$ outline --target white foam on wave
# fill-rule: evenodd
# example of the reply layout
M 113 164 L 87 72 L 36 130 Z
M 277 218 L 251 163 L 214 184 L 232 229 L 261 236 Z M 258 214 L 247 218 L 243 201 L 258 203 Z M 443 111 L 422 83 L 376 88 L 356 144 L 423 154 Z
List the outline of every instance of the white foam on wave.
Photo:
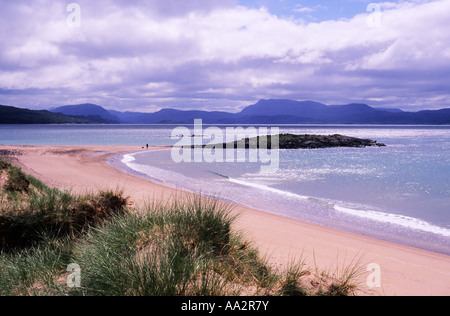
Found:
M 188 183 L 186 182 L 191 180 L 181 174 L 167 170 L 151 166 L 140 164 L 134 163 L 133 160 L 128 160 L 126 163 L 122 160 L 126 165 L 126 166 L 134 171 L 144 175 L 149 178 L 165 184 L 170 185 L 174 187 L 179 187 L 179 184 Z M 170 183 L 166 180 L 170 178 Z
M 245 186 L 254 188 L 262 190 L 268 191 L 290 197 L 297 198 L 304 200 L 308 200 L 310 197 L 300 195 L 286 191 L 281 190 L 273 188 L 270 187 L 265 185 L 253 183 L 236 179 L 230 178 L 229 177 L 229 181 L 233 183 L 239 184 Z
M 439 235 L 446 237 L 450 237 L 450 229 L 437 226 L 416 218 L 402 215 L 369 210 L 356 209 L 341 206 L 331 201 L 305 196 L 290 192 L 278 189 L 265 185 L 232 178 L 228 178 L 229 182 L 256 189 L 295 199 L 315 201 L 322 200 L 336 211 L 342 213 L 352 216 L 365 219 L 387 224 L 395 225 L 409 229 L 422 231 Z M 121 161 L 126 165 L 133 170 L 140 172 L 164 182 L 168 177 L 174 180 L 176 179 L 178 183 L 183 183 L 190 180 L 183 175 L 154 167 L 134 163 L 135 159 L 134 154 L 126 154 Z
M 363 218 L 385 223 L 392 224 L 411 229 L 418 230 L 435 234 L 438 234 L 445 237 L 450 237 L 450 230 L 445 228 L 436 226 L 429 223 L 425 221 L 415 218 L 402 215 L 372 211 L 353 209 L 348 208 L 337 205 L 333 206 L 336 211 L 361 218 Z
M 127 155 L 124 155 L 121 161 L 123 163 L 128 166 L 128 164 L 136 160 L 134 156 L 130 154 L 125 154 Z
M 194 188 L 186 187 L 187 183 L 191 184 L 194 183 L 191 178 L 187 177 L 180 173 L 166 169 L 164 169 L 144 164 L 136 163 L 136 158 L 133 156 L 141 154 L 146 152 L 139 152 L 137 153 L 124 155 L 121 161 L 125 165 L 132 170 L 141 174 L 155 181 L 159 182 L 177 189 L 199 190 Z
M 322 200 L 336 211 L 357 217 L 388 224 L 395 225 L 409 229 L 418 230 L 439 235 L 446 237 L 450 237 L 450 229 L 448 229 L 434 225 L 419 219 L 407 216 L 389 213 L 386 213 L 375 211 L 356 209 L 352 209 L 340 206 L 330 201 Z M 253 183 L 236 179 L 229 178 L 230 182 L 274 193 L 288 197 L 304 200 L 317 201 L 322 199 L 315 198 L 301 195 L 269 187 L 265 185 Z
M 121 162 L 126 165 L 130 168 L 134 170 L 134 168 L 132 167 L 140 166 L 132 163 L 137 160 L 136 159 L 135 156 L 145 154 L 150 152 L 148 151 L 138 151 L 140 152 L 136 152 L 123 155 Z M 165 148 L 161 149 L 152 149 L 151 153 L 152 152 L 163 151 L 169 150 Z

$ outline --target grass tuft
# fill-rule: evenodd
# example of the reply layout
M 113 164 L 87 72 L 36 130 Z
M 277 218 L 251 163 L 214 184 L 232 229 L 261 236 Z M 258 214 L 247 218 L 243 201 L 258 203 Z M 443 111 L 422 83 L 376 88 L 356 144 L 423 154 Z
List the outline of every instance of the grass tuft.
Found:
M 5 185 L 4 189 L 8 197 L 6 202 L 3 198 L 0 207 L 0 251 L 15 251 L 31 247 L 42 242 L 42 235 L 52 236 L 56 238 L 69 236 L 76 237 L 86 232 L 90 226 L 95 226 L 113 217 L 127 212 L 128 199 L 119 191 L 101 191 L 97 194 L 88 194 L 77 196 L 70 193 L 49 187 L 36 179 L 25 175 L 20 169 L 0 160 L 8 175 L 8 180 Z
M 360 271 L 356 262 L 336 273 L 320 273 L 316 271 L 317 280 L 311 282 L 312 275 L 303 262 L 293 262 L 286 270 L 276 271 L 243 236 L 232 230 L 237 217 L 228 203 L 194 194 L 175 198 L 165 202 L 154 202 L 142 209 L 128 210 L 128 200 L 120 190 L 102 190 L 95 194 L 76 195 L 49 187 L 33 177 L 25 175 L 18 169 L 0 159 L 0 180 L 11 179 L 10 173 L 17 179 L 25 177 L 28 183 L 24 182 L 12 193 L 4 187 L 0 189 L 0 295 L 84 295 L 107 296 L 208 296 L 253 295 L 302 296 L 319 295 L 353 295 L 357 286 L 354 281 Z M 68 264 L 77 263 L 81 268 L 81 288 L 70 288 L 66 285 Z
M 28 192 L 29 187 L 30 183 L 27 176 L 18 168 L 13 166 L 10 166 L 8 174 L 8 180 L 6 186 L 5 184 L 5 189 L 9 192 Z
M 156 203 L 149 207 L 145 215 L 130 214 L 116 218 L 105 226 L 91 231 L 86 241 L 77 249 L 78 257 L 76 258 L 82 267 L 84 278 L 83 293 L 90 295 L 162 295 L 166 296 L 183 295 L 223 295 L 232 292 L 231 279 L 220 269 L 225 259 L 231 255 L 231 230 L 232 218 L 220 202 L 201 197 L 184 200 L 178 200 L 172 204 Z M 107 261 L 109 269 L 104 269 Z

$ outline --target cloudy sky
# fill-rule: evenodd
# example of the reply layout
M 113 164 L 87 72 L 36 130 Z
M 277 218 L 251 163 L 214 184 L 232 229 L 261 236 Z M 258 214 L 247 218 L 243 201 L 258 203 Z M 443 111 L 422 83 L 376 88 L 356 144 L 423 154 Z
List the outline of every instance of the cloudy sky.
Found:
M 234 112 L 263 98 L 283 98 L 320 101 L 326 104 L 341 104 L 361 102 L 380 107 L 397 107 L 408 110 L 434 109 L 450 107 L 450 0 L 411 0 L 380 2 L 362 0 L 304 1 L 296 0 L 80 0 L 72 4 L 73 0 L 0 0 L 0 104 L 38 109 L 70 104 L 95 103 L 114 110 L 155 111 L 165 107 L 184 109 L 223 110 Z

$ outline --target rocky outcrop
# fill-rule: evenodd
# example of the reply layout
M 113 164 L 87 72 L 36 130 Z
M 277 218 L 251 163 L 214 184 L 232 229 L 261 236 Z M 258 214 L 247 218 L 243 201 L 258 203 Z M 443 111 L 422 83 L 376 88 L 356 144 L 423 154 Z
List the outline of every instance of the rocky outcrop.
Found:
M 323 148 L 346 147 L 362 148 L 375 146 L 382 147 L 386 146 L 386 145 L 373 140 L 356 138 L 337 134 L 328 136 L 322 135 L 310 135 L 306 134 L 304 135 L 283 134 L 279 135 L 279 149 L 316 149 Z M 261 147 L 265 140 L 259 137 L 251 139 L 249 138 L 234 142 L 234 148 L 242 147 L 242 142 L 245 142 L 245 148 L 253 148 L 256 142 L 258 149 L 260 145 Z M 272 136 L 267 136 L 267 148 L 272 148 Z M 224 147 L 233 147 L 233 145 L 228 144 L 224 144 Z

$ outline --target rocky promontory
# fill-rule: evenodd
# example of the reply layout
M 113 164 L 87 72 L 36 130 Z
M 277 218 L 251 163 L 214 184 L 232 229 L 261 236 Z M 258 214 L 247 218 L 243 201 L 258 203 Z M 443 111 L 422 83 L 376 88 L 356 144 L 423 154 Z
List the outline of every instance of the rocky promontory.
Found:
M 263 139 L 259 136 L 255 138 L 246 138 L 239 141 L 236 141 L 232 144 L 223 144 L 225 148 L 242 148 L 245 142 L 245 148 L 254 148 L 256 143 L 258 148 L 265 143 L 265 139 L 267 139 L 267 148 L 272 148 L 272 138 L 278 136 L 279 142 L 279 149 L 317 149 L 324 148 L 347 147 L 360 148 L 377 146 L 382 147 L 386 146 L 385 144 L 369 139 L 363 139 L 336 134 L 327 136 L 325 135 L 312 135 L 306 134 L 302 135 L 286 134 L 282 134 L 274 136 L 264 136 Z

